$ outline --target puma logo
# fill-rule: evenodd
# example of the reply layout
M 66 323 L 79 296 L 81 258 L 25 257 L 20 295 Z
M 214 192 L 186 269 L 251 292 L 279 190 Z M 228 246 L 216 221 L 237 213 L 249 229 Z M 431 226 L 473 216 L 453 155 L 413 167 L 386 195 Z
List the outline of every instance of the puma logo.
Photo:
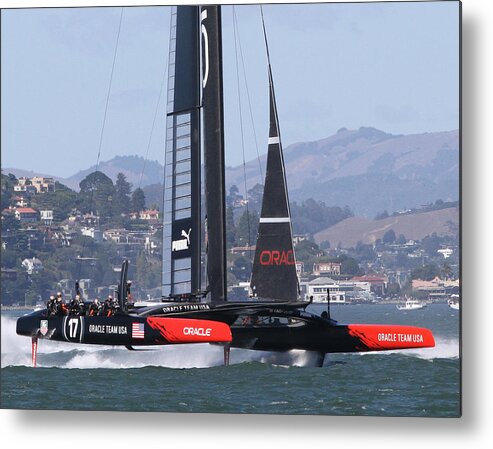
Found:
M 178 251 L 185 250 L 189 249 L 190 245 L 190 237 L 191 231 L 191 227 L 188 232 L 188 233 L 184 230 L 181 231 L 181 236 L 186 238 L 178 240 L 172 242 L 172 251 Z
M 188 232 L 187 234 L 183 229 L 181 232 L 181 236 L 185 237 L 187 240 L 187 244 L 190 245 L 190 239 L 191 227 Z

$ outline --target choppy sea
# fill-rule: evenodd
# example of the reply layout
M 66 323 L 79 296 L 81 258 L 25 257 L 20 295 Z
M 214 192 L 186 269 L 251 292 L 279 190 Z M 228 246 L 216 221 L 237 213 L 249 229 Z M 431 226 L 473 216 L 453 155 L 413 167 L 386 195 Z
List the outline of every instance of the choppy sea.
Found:
M 461 412 L 460 329 L 459 313 L 444 304 L 433 304 L 419 311 L 398 311 L 394 305 L 338 305 L 331 308 L 332 317 L 342 323 L 374 323 L 407 324 L 430 328 L 435 335 L 436 348 L 357 354 L 327 354 L 323 368 L 315 368 L 313 355 L 300 350 L 283 355 L 235 349 L 231 351 L 231 366 L 223 366 L 223 351 L 221 347 L 206 344 L 163 347 L 147 351 L 129 351 L 123 348 L 40 341 L 37 369 L 30 368 L 31 340 L 15 334 L 15 321 L 20 312 L 1 312 L 1 408 L 19 409 L 140 411 L 328 415 L 459 417 Z M 311 305 L 312 310 L 320 312 L 326 308 L 322 305 Z

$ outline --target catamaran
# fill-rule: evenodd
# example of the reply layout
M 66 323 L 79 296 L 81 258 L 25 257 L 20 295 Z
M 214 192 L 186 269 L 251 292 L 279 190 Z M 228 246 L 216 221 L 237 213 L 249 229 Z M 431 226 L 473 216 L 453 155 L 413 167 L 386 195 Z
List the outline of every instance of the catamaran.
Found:
M 222 62 L 221 7 L 216 5 L 200 6 L 177 6 L 172 10 L 169 62 L 167 132 L 165 151 L 165 179 L 163 241 L 163 295 L 157 302 L 132 304 L 128 301 L 127 278 L 128 263 L 124 262 L 118 292 L 119 312 L 109 316 L 67 315 L 50 315 L 47 310 L 38 310 L 17 320 L 17 334 L 32 337 L 32 359 L 35 366 L 38 339 L 105 345 L 122 345 L 132 350 L 142 346 L 205 342 L 224 345 L 224 364 L 229 364 L 230 348 L 284 352 L 296 349 L 316 352 L 317 365 L 322 366 L 326 353 L 374 351 L 429 347 L 436 345 L 431 331 L 420 327 L 386 324 L 340 324 L 327 314 L 318 315 L 307 310 L 311 302 L 300 300 L 300 290 L 296 270 L 289 201 L 272 73 L 265 29 L 270 117 L 267 160 L 263 200 L 250 285 L 252 294 L 250 300 L 233 302 L 227 300 L 226 263 L 225 173 Z M 205 197 L 203 208 L 202 191 Z

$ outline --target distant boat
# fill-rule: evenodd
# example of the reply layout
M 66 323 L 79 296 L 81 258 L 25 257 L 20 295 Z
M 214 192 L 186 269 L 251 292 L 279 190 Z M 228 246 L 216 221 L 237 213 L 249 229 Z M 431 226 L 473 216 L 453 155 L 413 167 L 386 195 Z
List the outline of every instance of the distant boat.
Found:
M 460 310 L 460 299 L 459 295 L 455 294 L 453 294 L 449 300 L 447 302 L 448 306 L 453 309 L 456 310 Z
M 413 299 L 407 299 L 404 304 L 399 304 L 396 306 L 398 310 L 417 310 L 422 309 L 426 307 L 426 304 L 420 301 Z

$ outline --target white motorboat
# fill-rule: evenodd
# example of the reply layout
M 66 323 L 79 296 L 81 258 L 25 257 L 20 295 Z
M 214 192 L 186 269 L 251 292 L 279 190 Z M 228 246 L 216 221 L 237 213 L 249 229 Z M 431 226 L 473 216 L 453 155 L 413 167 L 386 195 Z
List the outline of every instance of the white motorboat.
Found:
M 417 310 L 422 309 L 426 307 L 426 303 L 413 299 L 407 299 L 404 304 L 399 304 L 395 307 L 400 310 Z

